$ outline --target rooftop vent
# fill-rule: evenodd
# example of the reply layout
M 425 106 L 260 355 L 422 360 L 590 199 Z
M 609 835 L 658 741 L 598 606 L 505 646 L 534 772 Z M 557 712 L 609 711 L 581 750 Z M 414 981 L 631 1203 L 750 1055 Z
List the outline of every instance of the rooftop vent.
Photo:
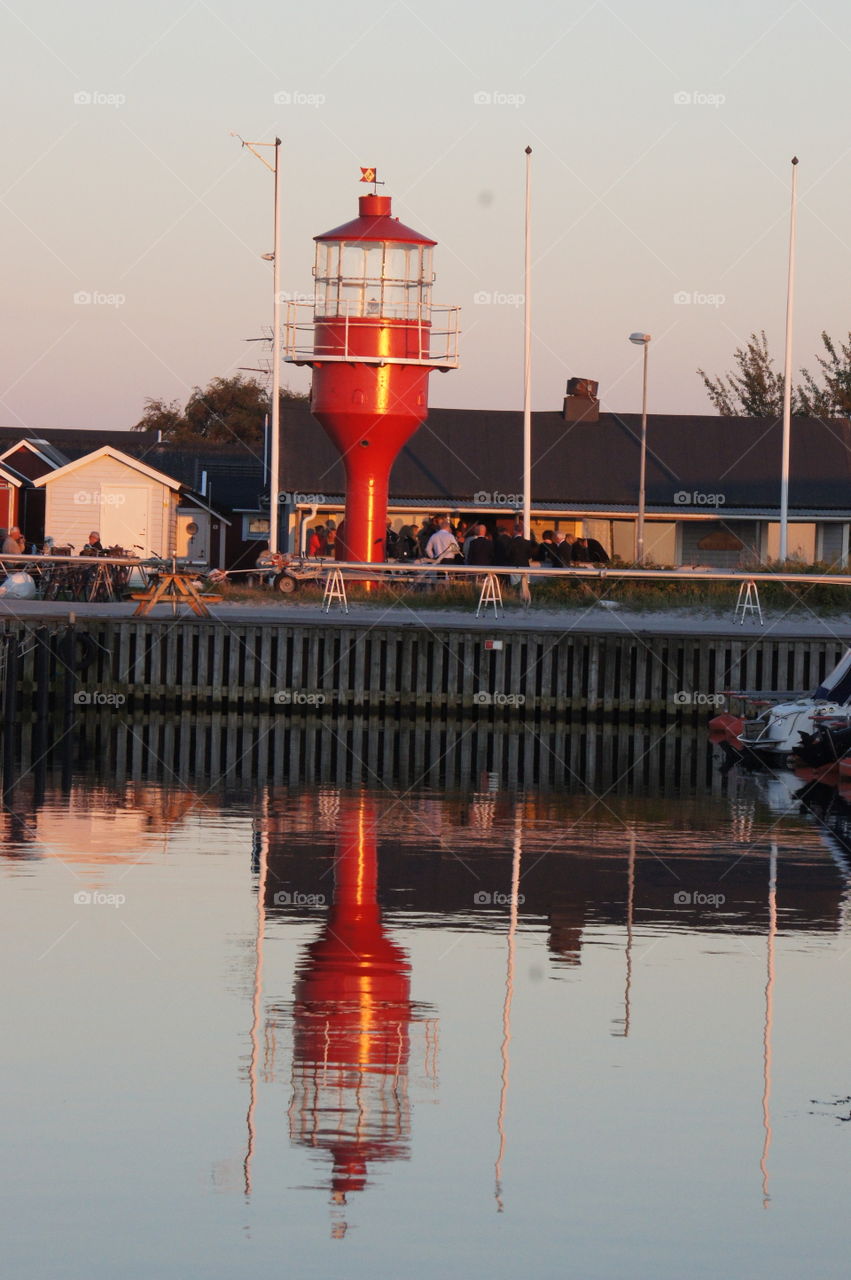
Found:
M 568 380 L 563 407 L 563 417 L 567 423 L 597 423 L 599 418 L 598 382 L 590 379 L 574 377 Z

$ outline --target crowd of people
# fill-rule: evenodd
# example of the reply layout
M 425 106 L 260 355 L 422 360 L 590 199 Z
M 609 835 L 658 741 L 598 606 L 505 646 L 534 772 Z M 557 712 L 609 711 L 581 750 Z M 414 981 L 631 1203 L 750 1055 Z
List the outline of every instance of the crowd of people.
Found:
M 512 529 L 498 529 L 492 532 L 485 523 L 470 523 L 460 518 L 455 524 L 448 516 L 439 515 L 431 518 L 422 525 L 410 524 L 395 532 L 388 520 L 385 544 L 385 560 L 414 560 L 421 559 L 477 566 L 570 568 L 579 565 L 607 564 L 611 558 L 598 540 L 550 530 L 543 532 L 539 542 L 534 536 L 526 540 L 521 523 L 515 523 Z
M 534 536 L 526 540 L 521 523 L 514 522 L 513 527 L 491 529 L 484 523 L 469 523 L 461 517 L 455 522 L 447 515 L 434 515 L 422 524 L 405 524 L 397 532 L 388 518 L 383 542 L 384 560 L 401 562 L 428 561 L 446 564 L 465 564 L 477 567 L 497 566 L 517 569 L 532 567 L 568 568 L 609 563 L 610 557 L 598 540 L 553 530 L 544 531 L 539 542 Z M 344 521 L 338 526 L 331 518 L 308 529 L 304 546 L 309 557 L 333 557 L 338 544 L 344 544 Z M 258 569 L 277 569 L 281 568 L 281 556 L 271 556 L 267 543 L 257 557 Z

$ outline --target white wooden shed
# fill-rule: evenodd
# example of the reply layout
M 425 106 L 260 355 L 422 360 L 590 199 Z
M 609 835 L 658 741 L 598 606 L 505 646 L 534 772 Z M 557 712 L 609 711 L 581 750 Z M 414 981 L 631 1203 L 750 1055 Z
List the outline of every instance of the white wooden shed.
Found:
M 182 484 L 138 459 L 107 445 L 38 478 L 33 483 L 46 489 L 45 534 L 58 546 L 70 545 L 78 552 L 86 545 L 90 532 L 97 531 L 104 547 L 119 545 L 132 554 L 155 555 L 186 554 L 182 525 L 188 516 L 187 507 L 207 514 L 211 536 L 206 558 L 211 565 L 220 565 L 224 546 L 224 525 L 228 523 Z

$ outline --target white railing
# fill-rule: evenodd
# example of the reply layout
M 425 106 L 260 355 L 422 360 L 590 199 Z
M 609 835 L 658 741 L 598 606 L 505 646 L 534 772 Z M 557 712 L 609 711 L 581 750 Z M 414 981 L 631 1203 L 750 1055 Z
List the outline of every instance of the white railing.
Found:
M 285 316 L 282 354 L 285 361 L 301 365 L 317 362 L 338 362 L 389 365 L 416 365 L 441 369 L 457 368 L 459 364 L 460 307 L 434 304 L 429 308 L 430 322 L 424 322 L 422 316 L 406 319 L 399 317 L 362 315 L 359 307 L 356 313 L 341 305 L 341 310 L 331 315 L 316 315 L 312 301 L 288 301 Z M 409 341 L 415 334 L 414 354 L 394 355 L 365 354 L 359 349 L 365 331 L 374 328 L 404 334 Z M 332 345 L 316 344 L 316 324 L 334 325 L 341 338 Z

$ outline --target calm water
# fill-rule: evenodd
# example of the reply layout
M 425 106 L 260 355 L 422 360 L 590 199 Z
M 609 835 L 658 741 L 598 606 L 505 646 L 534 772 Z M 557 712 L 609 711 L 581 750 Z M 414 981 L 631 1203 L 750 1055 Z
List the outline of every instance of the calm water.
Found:
M 16 1277 L 488 1277 L 845 1277 L 851 1140 L 849 859 L 841 797 L 817 792 L 815 806 L 834 806 L 826 823 L 799 806 L 792 776 L 723 774 L 701 737 L 662 729 L 502 733 L 471 725 L 450 732 L 314 721 L 280 739 L 266 722 L 88 721 L 51 751 L 25 736 L 22 760 L 6 759 L 0 936 L 4 979 L 5 1272 Z

